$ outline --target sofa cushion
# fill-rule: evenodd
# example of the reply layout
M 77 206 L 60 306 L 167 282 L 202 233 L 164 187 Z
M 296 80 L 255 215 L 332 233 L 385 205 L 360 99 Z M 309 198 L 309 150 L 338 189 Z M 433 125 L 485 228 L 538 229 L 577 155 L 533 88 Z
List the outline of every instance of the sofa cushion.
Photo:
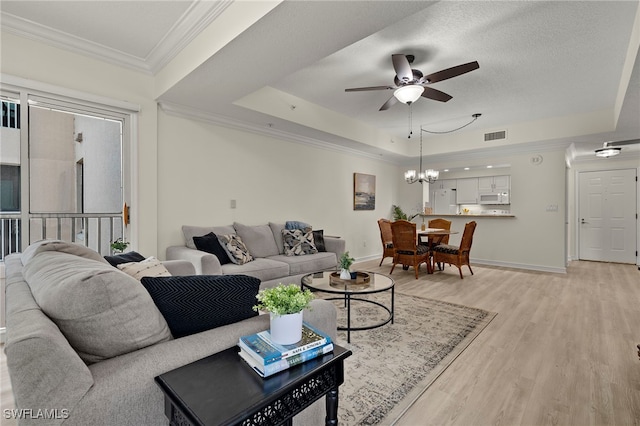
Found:
M 223 265 L 231 262 L 227 253 L 222 246 L 216 234 L 210 231 L 208 234 L 201 236 L 194 236 L 193 239 L 195 245 L 198 250 L 213 254 L 217 257 L 221 265 Z
M 185 336 L 240 321 L 258 315 L 252 308 L 256 303 L 256 296 L 259 290 L 260 280 L 256 278 L 244 275 L 196 275 L 192 276 L 156 277 L 144 277 L 141 282 L 148 291 L 167 322 L 172 334 L 176 338 Z
M 324 230 L 313 230 L 313 238 L 314 244 L 319 252 L 326 252 L 326 248 L 324 240 L 323 231 Z
M 244 243 L 253 257 L 262 258 L 279 254 L 279 251 L 271 229 L 268 225 L 249 226 L 238 223 L 234 223 L 234 227 L 237 233 L 241 238 Z
M 56 251 L 38 253 L 24 268 L 24 277 L 42 311 L 53 320 L 82 359 L 88 364 L 110 358 L 171 339 L 171 335 L 167 324 L 148 293 L 138 281 L 107 263 L 75 256 L 68 253 Z
M 60 240 L 50 239 L 46 239 L 35 242 L 25 249 L 21 257 L 23 265 L 28 264 L 35 255 L 47 251 L 56 251 L 65 253 L 84 258 L 95 260 L 104 263 L 108 262 L 97 252 L 81 244 L 67 242 Z
M 222 266 L 222 271 L 224 275 L 235 274 L 243 274 L 259 278 L 260 280 L 265 281 L 286 277 L 290 274 L 290 269 L 288 264 L 284 262 L 275 260 L 271 258 L 258 258 L 250 262 L 243 265 L 229 264 Z M 281 257 L 286 257 L 281 255 L 277 255 Z
M 285 229 L 282 231 L 284 244 L 284 254 L 288 256 L 298 256 L 318 253 L 318 251 L 314 244 L 311 228 L 305 228 L 304 230 L 298 229 L 291 230 Z
M 105 260 L 115 267 L 120 264 L 133 262 L 137 262 L 144 261 L 145 257 L 139 253 L 134 251 L 130 251 L 132 252 L 123 253 L 110 256 L 104 256 Z
M 284 223 L 277 223 L 269 222 L 269 226 L 271 229 L 275 241 L 278 248 L 278 254 L 284 254 L 284 247 L 282 231 L 284 229 L 286 229 Z
M 270 260 L 287 263 L 289 266 L 289 275 L 293 276 L 298 274 L 309 273 L 330 269 L 335 270 L 337 259 L 335 253 L 331 252 L 322 252 L 324 253 L 319 253 L 302 256 L 292 256 L 280 255 L 268 258 Z
M 250 262 L 254 260 L 240 236 L 233 234 L 227 234 L 225 235 L 219 235 L 218 238 L 222 246 L 227 253 L 232 263 L 240 265 Z
M 171 276 L 169 272 L 156 257 L 152 256 L 140 262 L 135 262 L 125 263 L 117 265 L 117 268 L 121 270 L 139 281 L 142 277 Z
M 193 236 L 202 236 L 212 232 L 217 235 L 230 234 L 236 234 L 235 229 L 231 226 L 219 226 L 209 227 L 193 226 L 183 225 L 182 228 L 183 234 L 185 241 L 185 245 L 189 248 L 193 249 L 197 249 L 193 240 Z

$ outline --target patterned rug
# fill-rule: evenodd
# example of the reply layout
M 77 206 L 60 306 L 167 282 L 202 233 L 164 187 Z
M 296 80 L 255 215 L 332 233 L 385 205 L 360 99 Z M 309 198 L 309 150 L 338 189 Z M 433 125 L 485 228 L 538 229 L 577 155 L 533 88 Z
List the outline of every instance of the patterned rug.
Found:
M 351 332 L 351 344 L 347 343 L 346 332 L 342 331 L 338 333 L 338 344 L 352 350 L 353 355 L 345 360 L 345 382 L 339 389 L 339 424 L 344 425 L 392 425 L 494 318 L 495 314 L 482 310 L 435 300 L 395 293 L 395 319 L 393 324 L 389 323 L 377 329 Z M 352 302 L 352 324 L 374 324 L 389 315 L 384 310 L 372 304 L 361 302 Z M 346 310 L 343 302 L 333 301 L 338 309 L 338 324 L 346 324 Z M 382 302 L 387 306 L 390 302 L 390 292 L 362 297 Z

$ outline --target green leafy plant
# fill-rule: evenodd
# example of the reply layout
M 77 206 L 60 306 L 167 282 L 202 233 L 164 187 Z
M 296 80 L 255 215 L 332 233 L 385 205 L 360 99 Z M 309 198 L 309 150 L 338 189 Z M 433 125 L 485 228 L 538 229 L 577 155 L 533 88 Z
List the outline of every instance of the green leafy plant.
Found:
M 121 253 L 125 251 L 123 250 L 126 250 L 130 243 L 125 241 L 121 238 L 118 238 L 110 244 L 111 249 L 116 253 Z
M 297 313 L 308 307 L 314 296 L 309 289 L 301 290 L 300 286 L 293 284 L 285 285 L 280 283 L 277 287 L 260 290 L 256 297 L 259 302 L 257 305 L 253 306 L 253 310 L 258 311 L 263 310 L 278 316 Z
M 414 218 L 420 214 L 418 213 L 409 216 L 404 212 L 400 206 L 396 205 L 392 205 L 393 215 L 394 220 L 406 220 L 410 221 Z
M 345 269 L 348 270 L 354 262 L 355 260 L 354 258 L 350 257 L 349 252 L 350 251 L 345 251 L 342 255 L 339 260 L 339 265 L 341 269 Z

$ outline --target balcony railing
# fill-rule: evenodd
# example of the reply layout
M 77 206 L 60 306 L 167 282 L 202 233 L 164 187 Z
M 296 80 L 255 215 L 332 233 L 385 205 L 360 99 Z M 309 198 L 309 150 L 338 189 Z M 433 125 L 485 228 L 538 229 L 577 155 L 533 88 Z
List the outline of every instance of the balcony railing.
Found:
M 123 223 L 121 214 L 77 213 L 42 213 L 40 214 L 29 214 L 29 227 L 28 244 L 46 238 L 58 239 L 82 244 L 95 250 L 101 254 L 106 255 L 111 253 L 110 243 L 118 238 L 123 238 Z M 0 218 L 0 261 L 8 254 L 22 251 L 26 247 L 22 247 L 23 234 L 25 230 L 22 224 L 22 216 L 16 213 L 10 214 L 1 213 Z

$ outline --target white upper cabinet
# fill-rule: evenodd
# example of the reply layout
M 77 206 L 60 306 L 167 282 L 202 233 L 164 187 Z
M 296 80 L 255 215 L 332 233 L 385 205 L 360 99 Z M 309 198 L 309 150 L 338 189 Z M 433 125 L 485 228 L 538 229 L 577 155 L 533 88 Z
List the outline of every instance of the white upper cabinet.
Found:
M 478 178 L 478 192 L 483 193 L 502 192 L 509 191 L 510 187 L 510 175 L 502 175 L 500 176 L 494 176 L 482 177 Z
M 479 178 L 465 178 L 463 179 L 457 179 L 457 185 L 456 198 L 457 204 L 478 204 L 478 190 Z
M 445 179 L 441 180 L 438 180 L 431 184 L 430 185 L 431 190 L 446 189 L 456 189 L 457 184 L 457 180 L 455 179 Z

